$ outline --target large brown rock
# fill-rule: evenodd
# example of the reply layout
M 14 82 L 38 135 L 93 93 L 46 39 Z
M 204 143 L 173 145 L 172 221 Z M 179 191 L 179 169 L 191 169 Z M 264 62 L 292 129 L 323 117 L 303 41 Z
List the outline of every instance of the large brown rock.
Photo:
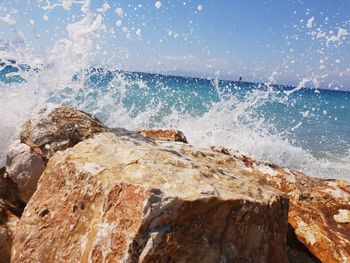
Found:
M 286 243 L 288 200 L 280 192 L 253 182 L 246 176 L 246 168 L 237 158 L 210 150 L 197 149 L 187 145 L 167 143 L 157 143 L 141 140 L 135 136 L 117 136 L 111 133 L 101 133 L 63 152 L 58 152 L 51 158 L 43 175 L 39 180 L 38 189 L 29 201 L 17 228 L 12 253 L 12 262 L 267 262 L 287 262 L 286 253 Z
M 287 169 L 279 168 L 275 168 L 273 173 L 266 174 L 266 180 L 269 185 L 285 192 L 289 196 L 290 202 L 289 218 L 288 221 L 293 228 L 298 239 L 320 260 L 327 263 L 338 262 L 350 262 L 350 184 L 344 181 L 332 179 L 321 179 L 309 177 L 301 173 L 291 171 Z
M 217 147 L 212 150 L 233 156 L 242 163 L 235 168 L 240 167 L 243 172 L 245 166 L 246 174 L 247 178 L 262 185 L 267 185 L 283 192 L 288 195 L 290 202 L 288 221 L 295 232 L 296 238 L 313 254 L 315 258 L 325 263 L 340 262 L 350 262 L 350 183 L 341 180 L 329 179 L 321 179 L 307 176 L 303 173 L 297 172 L 271 164 L 257 162 L 248 157 L 226 149 Z M 292 251 L 291 255 L 296 252 Z M 296 244 L 289 244 L 293 246 Z M 290 261 L 295 260 L 291 258 Z
M 18 185 L 20 197 L 26 204 L 36 189 L 38 180 L 45 168 L 48 160 L 56 151 L 65 149 L 72 146 L 85 139 L 92 137 L 95 133 L 104 132 L 108 130 L 99 120 L 87 113 L 66 107 L 62 107 L 54 110 L 47 115 L 45 111 L 41 112 L 37 119 L 28 121 L 24 124 L 20 133 L 20 140 L 14 142 L 9 148 L 6 163 L 6 169 L 10 179 Z

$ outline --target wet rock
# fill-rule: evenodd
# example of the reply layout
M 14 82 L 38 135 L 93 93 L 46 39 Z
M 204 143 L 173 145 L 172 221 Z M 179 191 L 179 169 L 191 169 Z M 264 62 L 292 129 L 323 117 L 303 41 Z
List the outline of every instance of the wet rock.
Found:
M 187 139 L 183 133 L 184 132 L 182 132 L 178 130 L 169 130 L 151 129 L 146 129 L 138 131 L 139 134 L 147 138 L 160 141 L 166 141 L 179 142 L 188 143 Z
M 288 201 L 285 195 L 269 187 L 265 187 L 250 180 L 246 175 L 246 166 L 242 169 L 235 169 L 241 163 L 234 157 L 207 149 L 199 149 L 183 144 L 161 144 L 140 140 L 135 136 L 128 135 L 118 136 L 112 133 L 101 133 L 62 152 L 57 152 L 49 161 L 47 168 L 39 181 L 38 188 L 30 200 L 16 230 L 12 253 L 12 262 L 91 262 L 268 262 L 287 262 L 286 245 Z
M 11 248 L 13 239 L 13 235 L 17 224 L 19 219 L 19 215 L 20 211 L 15 207 L 10 204 L 6 201 L 0 198 L 0 262 L 5 263 L 10 262 L 11 254 Z
M 16 183 L 19 189 L 19 194 L 22 200 L 26 203 L 35 191 L 37 186 L 37 182 L 45 168 L 48 160 L 56 151 L 65 149 L 74 145 L 83 140 L 91 137 L 96 133 L 103 132 L 109 130 L 99 120 L 87 113 L 66 107 L 62 107 L 54 110 L 46 116 L 45 110 L 40 113 L 37 119 L 26 122 L 23 126 L 20 135 L 20 141 L 15 141 L 13 145 L 9 147 L 9 151 L 7 155 L 6 166 L 7 173 L 12 181 Z

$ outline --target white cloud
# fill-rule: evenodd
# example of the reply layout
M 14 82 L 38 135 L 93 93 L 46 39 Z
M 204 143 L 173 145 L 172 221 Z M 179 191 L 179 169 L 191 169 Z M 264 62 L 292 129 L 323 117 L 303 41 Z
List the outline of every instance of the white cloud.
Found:
M 211 59 L 207 59 L 205 62 L 206 67 L 211 68 L 215 68 L 224 66 L 228 66 L 229 65 L 225 60 L 217 58 L 209 58 Z
M 164 60 L 183 62 L 184 61 L 194 61 L 198 59 L 193 55 L 191 54 L 188 55 L 180 56 L 171 55 L 163 56 L 162 55 L 161 59 Z
M 207 73 L 211 73 L 219 71 L 225 74 L 230 71 L 233 67 L 230 67 L 228 62 L 222 59 L 213 57 L 204 59 L 200 57 L 196 56 L 192 54 L 189 54 L 180 56 L 174 55 L 169 55 L 160 57 L 160 66 L 161 70 L 174 71 L 185 71 L 190 72 Z

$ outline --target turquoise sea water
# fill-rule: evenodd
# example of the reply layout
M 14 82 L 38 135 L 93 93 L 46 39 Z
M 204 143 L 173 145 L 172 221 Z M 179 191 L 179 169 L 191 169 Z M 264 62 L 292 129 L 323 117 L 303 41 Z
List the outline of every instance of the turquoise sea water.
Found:
M 302 147 L 317 155 L 327 155 L 327 153 L 339 154 L 346 153 L 350 148 L 350 92 L 329 90 L 319 90 L 304 88 L 288 94 L 293 87 L 273 85 L 269 87 L 264 84 L 219 80 L 215 83 L 209 79 L 127 72 L 123 74 L 128 89 L 123 94 L 122 103 L 131 116 L 136 116 L 142 112 L 147 111 L 149 106 L 155 107 L 159 106 L 152 121 L 147 124 L 151 127 L 163 122 L 173 111 L 193 117 L 199 117 L 211 111 L 214 104 L 221 103 L 223 108 L 227 100 L 228 110 L 232 110 L 233 118 L 237 117 L 236 112 L 243 102 L 247 102 L 247 111 L 239 117 L 244 124 L 255 126 L 256 123 L 249 123 L 249 118 L 253 121 L 264 121 L 262 127 L 266 128 L 272 133 L 276 133 L 287 139 L 294 145 Z M 96 98 L 106 92 L 115 97 L 118 102 L 120 94 L 118 90 L 118 85 L 111 85 L 117 89 L 113 92 L 109 87 L 116 73 L 100 69 L 100 72 L 95 72 L 86 79 L 85 85 L 94 88 L 86 95 L 84 88 L 79 95 L 79 99 L 83 100 L 87 97 Z M 237 99 L 237 105 L 231 102 L 232 98 Z M 229 117 L 230 112 L 225 112 L 225 117 Z M 100 118 L 104 118 L 102 111 Z M 254 95 L 256 91 L 260 95 Z M 254 96 L 254 100 L 250 101 Z
M 7 149 L 24 121 L 38 117 L 37 112 L 43 108 L 51 109 L 63 105 L 71 106 L 94 114 L 111 127 L 122 127 L 132 130 L 147 128 L 178 129 L 184 132 L 189 142 L 198 147 L 218 145 L 237 150 L 254 158 L 298 170 L 313 176 L 350 180 L 350 92 L 307 88 L 307 86 L 336 88 L 350 90 L 349 83 L 348 51 L 349 41 L 349 18 L 332 10 L 318 15 L 304 6 L 304 2 L 293 1 L 285 11 L 290 21 L 282 26 L 273 19 L 270 26 L 249 16 L 250 26 L 236 27 L 255 39 L 251 42 L 235 36 L 226 26 L 232 22 L 229 17 L 215 17 L 215 21 L 220 22 L 214 29 L 204 25 L 211 20 L 205 1 L 201 6 L 185 1 L 178 6 L 171 1 L 162 1 L 161 7 L 150 4 L 123 3 L 116 1 L 8 1 L 0 4 L 0 108 L 0 168 L 5 164 Z M 211 78 L 199 78 L 121 71 L 120 69 L 141 69 L 147 72 L 195 72 Z M 242 73 L 245 81 L 250 78 L 267 83 L 225 81 L 223 76 L 237 76 Z M 296 87 L 278 85 L 283 79 L 288 83 L 298 83 Z M 253 33 L 260 28 L 267 38 L 262 39 Z M 276 3 L 264 3 L 265 10 L 277 7 Z M 227 50 L 217 48 L 227 42 Z M 183 21 L 187 26 L 181 26 L 175 21 Z M 172 12 L 176 5 L 181 12 Z M 216 4 L 211 11 L 218 10 Z M 163 18 L 155 19 L 158 14 Z
M 349 179 L 350 175 L 350 92 L 311 89 L 307 88 L 297 89 L 287 86 L 228 81 L 218 79 L 209 79 L 117 71 L 93 68 L 73 75 L 69 84 L 62 89 L 43 90 L 36 83 L 36 90 L 27 92 L 42 99 L 34 103 L 36 109 L 46 104 L 51 106 L 66 105 L 85 110 L 96 115 L 111 127 L 123 127 L 131 129 L 150 128 L 175 128 L 183 131 L 191 144 L 202 147 L 219 145 L 241 151 L 258 159 L 275 163 L 308 173 L 316 176 Z M 0 86 L 5 95 L 14 90 L 25 96 L 25 89 L 30 86 L 34 76 L 38 79 L 42 78 L 42 72 L 23 65 L 7 65 L 0 72 Z M 31 72 L 29 76 L 20 72 Z

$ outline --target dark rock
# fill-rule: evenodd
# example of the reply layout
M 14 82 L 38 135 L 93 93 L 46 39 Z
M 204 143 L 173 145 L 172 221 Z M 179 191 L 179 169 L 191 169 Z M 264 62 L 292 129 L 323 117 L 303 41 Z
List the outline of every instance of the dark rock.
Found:
M 182 132 L 178 130 L 163 130 L 157 129 L 159 130 L 153 129 L 146 129 L 138 131 L 138 133 L 147 138 L 160 141 L 166 141 L 179 142 L 188 143 L 187 139 L 183 133 L 184 132 Z
M 0 198 L 0 263 L 9 263 L 11 255 L 11 250 L 13 238 L 16 227 L 19 220 L 18 209 L 6 201 Z
M 73 146 L 81 141 L 91 137 L 96 133 L 105 132 L 109 130 L 102 122 L 95 117 L 85 112 L 66 107 L 61 107 L 55 109 L 45 117 L 37 120 L 32 120 L 28 121 L 22 126 L 22 130 L 20 134 L 20 138 L 21 142 L 27 144 L 35 151 L 35 149 L 40 148 L 42 156 L 47 161 L 56 151 L 65 149 Z M 41 113 L 44 115 L 45 111 Z M 36 151 L 40 154 L 39 150 Z

